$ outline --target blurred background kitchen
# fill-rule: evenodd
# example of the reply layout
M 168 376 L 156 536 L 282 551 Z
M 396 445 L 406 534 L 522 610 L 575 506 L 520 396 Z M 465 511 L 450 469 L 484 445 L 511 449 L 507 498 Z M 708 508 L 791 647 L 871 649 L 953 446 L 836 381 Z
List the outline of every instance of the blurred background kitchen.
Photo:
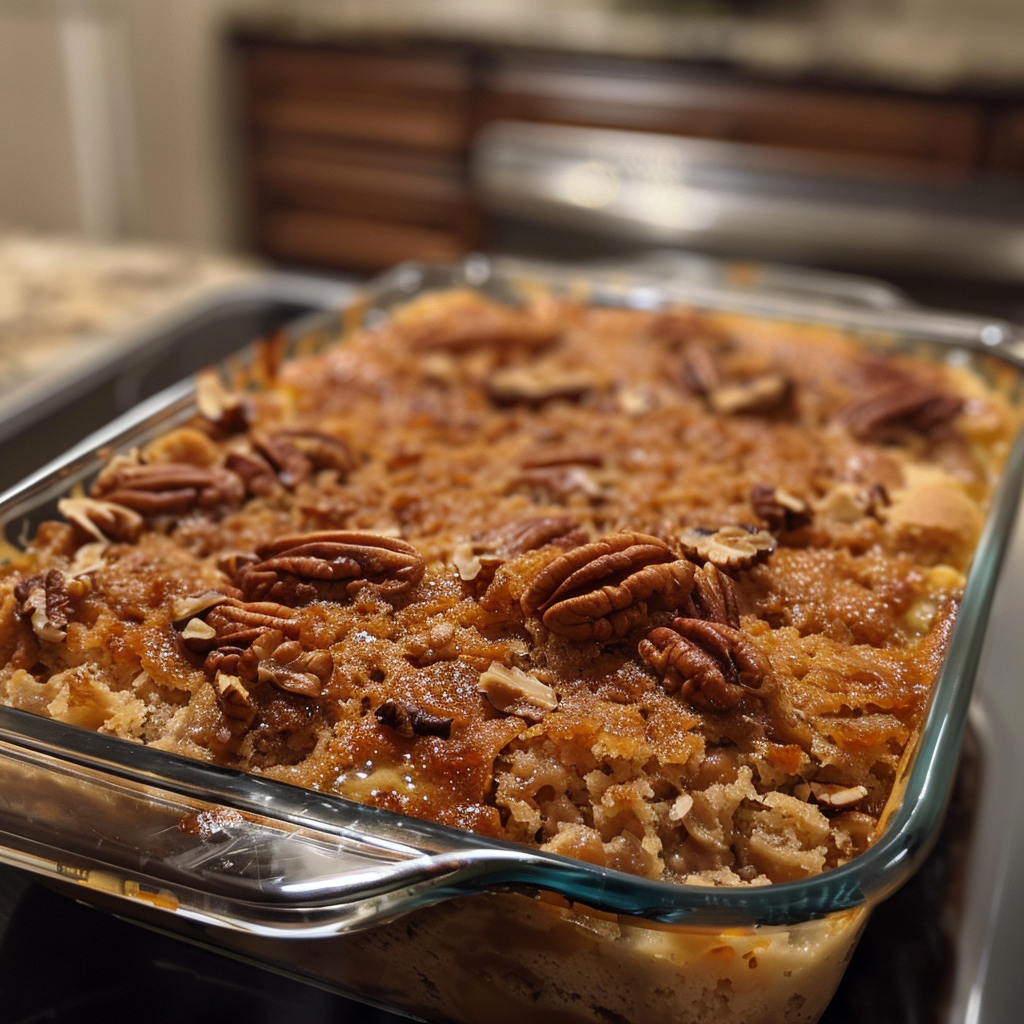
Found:
M 726 277 L 739 286 L 766 279 L 754 260 L 831 269 L 891 280 L 917 301 L 1024 322 L 1024 3 L 1015 0 L 65 0 L 0 0 L 0 487 L 6 487 L 160 387 L 299 314 L 341 303 L 351 283 L 405 259 L 450 261 L 474 250 L 566 259 L 621 258 L 658 249 L 650 270 Z M 204 992 L 204 1004 L 267 1020 L 273 1007 L 309 1003 L 304 1020 L 373 1020 L 260 972 L 232 974 L 222 961 L 183 960 L 119 922 L 82 910 L 7 869 L 0 870 L 0 1024 L 26 1020 L 136 1020 L 139 1006 L 154 1020 L 177 1020 L 196 1009 L 169 998 L 158 1017 L 150 993 Z M 876 919 L 828 1020 L 937 1021 L 946 991 L 934 979 L 957 939 L 952 860 L 939 858 Z M 844 300 L 882 306 L 901 301 L 898 293 L 831 277 L 826 287 Z M 131 991 L 107 985 L 107 956 L 115 946 L 130 965 Z M 80 964 L 59 990 L 50 967 L 55 960 Z M 769 280 L 807 290 L 811 280 L 783 270 Z M 1008 959 L 995 981 L 1015 986 L 1017 973 Z M 993 947 L 1014 958 L 1014 941 Z
M 0 0 L 0 224 L 8 229 L 68 234 L 100 241 L 134 239 L 344 273 L 366 274 L 407 258 L 450 260 L 476 248 L 575 257 L 669 245 L 718 254 L 824 265 L 893 277 L 927 300 L 949 298 L 948 278 L 962 283 L 957 302 L 1013 313 L 1024 270 L 1024 6 L 1017 0 L 366 0 Z

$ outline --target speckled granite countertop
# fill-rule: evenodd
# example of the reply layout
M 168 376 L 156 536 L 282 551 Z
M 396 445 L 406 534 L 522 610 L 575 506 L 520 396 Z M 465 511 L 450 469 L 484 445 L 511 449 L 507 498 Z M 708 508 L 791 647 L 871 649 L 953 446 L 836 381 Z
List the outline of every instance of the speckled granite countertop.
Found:
M 105 245 L 74 239 L 0 233 L 0 416 L 5 398 L 42 374 L 52 375 L 58 366 L 67 365 L 70 373 L 84 352 L 97 353 L 115 337 L 178 304 L 255 274 L 256 268 L 240 261 L 139 244 Z
M 1024 5 L 1017 0 L 981 0 L 976 4 L 953 3 L 948 0 L 796 0 L 778 5 L 751 5 L 752 13 L 730 13 L 727 7 L 710 3 L 671 4 L 648 0 L 630 5 L 623 0 L 387 0 L 266 0 L 259 15 L 245 18 L 242 27 L 309 39 L 367 35 L 420 38 L 493 45 L 511 45 L 630 57 L 711 61 L 784 78 L 807 77 L 926 91 L 1024 88 Z

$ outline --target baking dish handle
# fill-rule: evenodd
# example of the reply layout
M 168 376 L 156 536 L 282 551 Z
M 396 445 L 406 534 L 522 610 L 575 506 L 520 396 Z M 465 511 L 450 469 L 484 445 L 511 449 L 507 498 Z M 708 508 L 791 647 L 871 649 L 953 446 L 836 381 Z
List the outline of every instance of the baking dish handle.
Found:
M 547 892 L 601 911 L 673 923 L 751 924 L 751 907 L 713 888 L 658 883 L 325 796 L 181 758 L 7 708 L 0 710 L 0 862 L 81 890 L 81 898 L 95 902 L 128 901 L 199 923 L 269 936 L 307 938 L 357 932 L 444 900 L 496 891 Z M 819 907 L 788 907 L 783 884 L 776 887 L 779 905 L 760 920 L 781 925 L 864 903 L 859 887 L 843 884 L 837 874 L 838 889 L 831 887 Z M 156 756 L 164 774 L 158 778 L 148 763 Z M 178 769 L 168 774 L 168 758 Z

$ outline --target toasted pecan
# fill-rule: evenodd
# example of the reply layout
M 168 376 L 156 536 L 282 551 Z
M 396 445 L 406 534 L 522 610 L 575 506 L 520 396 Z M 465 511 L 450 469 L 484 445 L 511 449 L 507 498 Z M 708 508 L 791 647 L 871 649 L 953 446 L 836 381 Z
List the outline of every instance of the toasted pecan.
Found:
M 723 623 L 676 617 L 669 626 L 656 627 L 638 646 L 641 658 L 659 673 L 667 692 L 677 692 L 696 708 L 713 711 L 729 710 L 739 704 L 745 693 L 760 690 L 771 669 L 769 662 L 744 632 Z
M 536 577 L 520 601 L 526 616 L 539 616 L 546 627 L 558 635 L 577 640 L 605 640 L 623 635 L 646 620 L 650 611 L 656 608 L 674 609 L 682 606 L 688 598 L 693 584 L 694 565 L 687 560 L 678 558 L 665 542 L 653 536 L 631 532 L 622 532 L 573 549 L 548 564 Z
M 364 586 L 373 585 L 387 597 L 402 596 L 418 583 L 424 573 L 424 561 L 413 546 L 399 539 L 378 534 L 348 531 L 321 531 L 280 537 L 257 550 L 258 561 L 241 567 L 234 581 L 247 600 L 271 600 L 295 607 L 316 600 L 342 601 L 350 598 Z

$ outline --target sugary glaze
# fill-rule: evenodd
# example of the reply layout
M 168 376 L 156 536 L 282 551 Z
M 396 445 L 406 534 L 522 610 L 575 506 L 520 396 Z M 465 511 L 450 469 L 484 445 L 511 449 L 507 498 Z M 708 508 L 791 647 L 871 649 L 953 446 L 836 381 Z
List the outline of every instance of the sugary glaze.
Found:
M 201 381 L 199 416 L 139 451 L 112 459 L 88 492 L 61 502 L 64 522 L 48 522 L 0 579 L 0 695 L 7 704 L 158 747 L 654 878 L 727 885 L 799 879 L 846 861 L 870 843 L 945 651 L 968 565 L 1016 420 L 1005 401 L 965 369 L 870 351 L 835 330 L 683 310 L 652 313 L 543 300 L 524 308 L 503 307 L 464 291 L 428 296 L 324 352 L 277 364 L 268 352 L 243 391 Z

